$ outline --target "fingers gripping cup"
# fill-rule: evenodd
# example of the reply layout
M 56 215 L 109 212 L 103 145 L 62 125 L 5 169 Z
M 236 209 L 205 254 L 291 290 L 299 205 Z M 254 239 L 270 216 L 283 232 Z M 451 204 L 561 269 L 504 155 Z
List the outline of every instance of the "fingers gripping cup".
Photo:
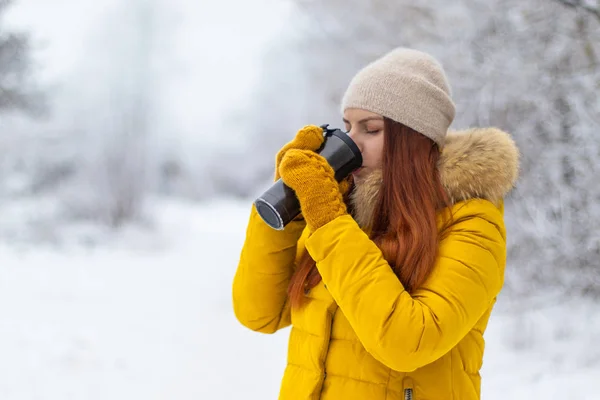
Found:
M 258 213 L 261 217 L 268 225 L 277 230 L 282 230 L 293 219 L 301 213 L 300 204 L 294 191 L 286 185 L 280 179 L 259 197 L 254 202 Z M 325 140 L 322 146 L 316 152 L 323 156 L 335 172 L 335 178 L 339 182 L 345 178 L 353 171 L 362 166 L 362 156 L 358 147 L 346 133 L 338 129 L 329 129 L 327 125 L 323 125 Z

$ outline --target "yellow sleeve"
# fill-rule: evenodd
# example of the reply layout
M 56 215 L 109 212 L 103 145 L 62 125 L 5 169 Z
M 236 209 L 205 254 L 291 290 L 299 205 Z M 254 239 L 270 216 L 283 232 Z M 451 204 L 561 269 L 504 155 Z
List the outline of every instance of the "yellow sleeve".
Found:
M 409 372 L 435 361 L 454 347 L 472 328 L 492 303 L 502 287 L 505 261 L 505 233 L 501 211 L 490 202 L 483 200 L 471 200 L 454 209 L 454 221 L 449 233 L 440 244 L 439 256 L 433 271 L 424 285 L 411 295 L 406 291 L 378 248 L 348 215 L 340 217 L 314 232 L 306 241 L 306 248 L 315 260 L 325 284 L 356 333 L 366 350 L 382 363 L 395 370 Z
M 288 301 L 287 290 L 290 279 L 294 269 L 297 245 L 299 239 L 305 226 L 305 221 L 292 221 L 281 231 L 274 230 L 262 221 L 253 204 L 239 263 L 234 277 L 232 292 L 234 312 L 238 321 L 250 329 L 264 333 L 273 333 L 280 329 L 290 325 L 290 305 Z

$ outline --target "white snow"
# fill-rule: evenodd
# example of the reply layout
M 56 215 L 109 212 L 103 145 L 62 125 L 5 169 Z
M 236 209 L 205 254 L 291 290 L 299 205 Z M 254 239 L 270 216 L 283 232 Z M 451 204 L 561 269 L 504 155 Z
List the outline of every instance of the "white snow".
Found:
M 153 231 L 117 235 L 115 240 L 95 248 L 73 245 L 55 248 L 1 246 L 0 254 L 0 400 L 128 399 L 276 399 L 286 357 L 287 329 L 272 335 L 259 334 L 242 327 L 234 318 L 231 302 L 231 285 L 244 235 L 250 203 L 222 200 L 201 206 L 172 201 L 156 203 L 155 215 L 158 221 Z M 487 343 L 483 373 L 483 399 L 597 399 L 593 379 L 600 377 L 600 346 L 596 343 L 600 329 L 600 306 L 588 300 L 532 304 L 530 300 L 501 301 L 492 317 L 486 336 Z

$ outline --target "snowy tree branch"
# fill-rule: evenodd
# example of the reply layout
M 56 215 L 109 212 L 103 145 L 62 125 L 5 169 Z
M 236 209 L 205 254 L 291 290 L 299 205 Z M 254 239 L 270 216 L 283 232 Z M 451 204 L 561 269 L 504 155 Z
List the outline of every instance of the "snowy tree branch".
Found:
M 600 3 L 596 3 L 594 6 L 582 0 L 555 0 L 559 3 L 567 7 L 575 9 L 580 9 L 585 11 L 595 16 L 600 22 Z

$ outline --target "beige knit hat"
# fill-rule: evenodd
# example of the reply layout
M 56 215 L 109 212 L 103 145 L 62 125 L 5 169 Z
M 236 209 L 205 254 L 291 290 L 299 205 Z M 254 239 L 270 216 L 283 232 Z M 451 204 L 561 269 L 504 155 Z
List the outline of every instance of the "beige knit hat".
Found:
M 358 108 L 373 112 L 401 123 L 430 138 L 442 148 L 447 131 L 455 116 L 455 106 L 451 98 L 450 88 L 442 65 L 430 55 L 416 50 L 405 48 L 397 48 L 360 70 L 351 81 L 342 99 L 342 113 L 348 108 Z

